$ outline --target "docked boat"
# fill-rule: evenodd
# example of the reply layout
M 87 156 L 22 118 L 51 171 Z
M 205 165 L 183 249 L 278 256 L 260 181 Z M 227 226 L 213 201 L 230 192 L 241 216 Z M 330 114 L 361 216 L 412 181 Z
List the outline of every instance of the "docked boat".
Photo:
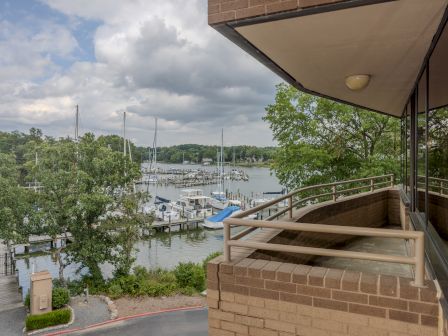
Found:
M 192 218 L 204 218 L 208 216 L 212 215 L 212 208 L 210 204 L 210 197 L 204 196 L 202 189 L 185 189 L 181 190 L 180 197 L 175 203 L 172 203 L 173 209 L 180 213 L 183 217 Z
M 211 193 L 210 204 L 213 208 L 220 210 L 222 210 L 228 207 L 229 203 L 228 199 L 226 197 L 224 192 L 220 191 L 215 191 Z
M 206 218 L 203 224 L 203 227 L 210 229 L 222 229 L 224 226 L 223 222 L 226 218 L 234 216 L 239 213 L 241 212 L 240 207 L 236 206 L 229 206 L 224 209 L 217 214 L 213 216 Z

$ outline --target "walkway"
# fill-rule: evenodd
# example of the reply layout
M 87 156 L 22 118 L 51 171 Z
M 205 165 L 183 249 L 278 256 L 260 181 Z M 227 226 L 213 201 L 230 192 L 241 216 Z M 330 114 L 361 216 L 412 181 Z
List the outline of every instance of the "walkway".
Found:
M 312 266 L 319 266 L 329 268 L 344 269 L 369 273 L 393 275 L 411 278 L 413 277 L 412 267 L 409 265 L 393 263 L 364 260 L 342 258 L 330 257 L 318 257 L 312 261 Z M 402 239 L 374 237 L 362 237 L 353 239 L 346 244 L 343 248 L 343 250 L 350 251 L 356 251 L 392 255 L 407 256 L 406 242 Z M 400 230 L 400 227 L 392 226 L 388 225 L 383 228 L 396 229 Z
M 100 298 L 91 296 L 89 299 L 88 303 L 85 303 L 83 297 L 78 296 L 70 299 L 70 304 L 75 314 L 75 322 L 66 328 L 57 329 L 51 332 L 42 332 L 37 334 L 38 336 L 42 336 L 53 333 L 64 332 L 64 330 L 69 330 L 82 328 L 107 321 L 110 319 L 110 313 L 106 304 Z
M 74 336 L 74 335 L 117 336 L 129 335 L 138 336 L 176 336 L 180 335 L 185 336 L 208 336 L 207 308 L 178 311 L 123 320 L 110 323 L 84 331 L 79 331 L 68 334 Z

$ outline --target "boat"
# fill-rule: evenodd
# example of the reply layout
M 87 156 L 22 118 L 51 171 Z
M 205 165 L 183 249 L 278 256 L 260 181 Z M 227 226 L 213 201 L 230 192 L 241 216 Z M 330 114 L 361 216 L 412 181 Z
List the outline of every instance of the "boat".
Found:
M 224 188 L 224 167 L 223 162 L 224 164 L 223 143 L 223 130 L 222 128 L 221 139 L 221 147 L 220 152 L 217 153 L 217 159 L 218 181 L 218 190 L 211 193 L 210 205 L 215 209 L 222 210 L 228 207 L 229 203 L 223 190 Z
M 222 229 L 224 226 L 223 222 L 226 218 L 234 216 L 239 213 L 241 212 L 240 207 L 236 206 L 228 206 L 217 214 L 213 216 L 206 218 L 202 226 L 209 229 Z
M 215 191 L 211 193 L 210 204 L 213 208 L 220 210 L 222 210 L 228 207 L 229 203 L 228 199 L 226 197 L 224 192 L 220 191 Z
M 183 217 L 190 218 L 204 218 L 212 214 L 212 208 L 210 204 L 210 197 L 203 195 L 203 191 L 200 189 L 183 189 L 180 194 L 180 198 L 174 203 L 172 203 L 173 209 L 179 212 Z

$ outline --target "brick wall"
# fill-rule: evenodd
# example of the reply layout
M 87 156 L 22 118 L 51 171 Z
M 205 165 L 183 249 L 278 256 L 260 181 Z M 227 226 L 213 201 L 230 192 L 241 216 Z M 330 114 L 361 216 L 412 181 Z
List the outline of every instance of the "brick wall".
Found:
M 288 11 L 296 11 L 306 8 L 339 2 L 348 0 L 208 0 L 208 21 L 210 25 L 219 23 L 272 14 Z
M 328 202 L 303 208 L 294 213 L 294 217 L 297 222 L 308 223 L 316 223 L 334 225 L 364 227 L 381 227 L 387 224 L 400 225 L 400 206 L 399 191 L 395 189 L 387 189 L 364 194 L 360 196 L 349 197 L 341 199 L 336 202 Z M 269 241 L 272 243 L 290 245 L 305 246 L 325 248 L 334 248 L 340 245 L 345 245 L 353 236 L 342 235 L 338 234 L 327 234 L 307 232 L 288 231 L 284 230 Z M 307 264 L 316 256 L 282 252 L 268 251 L 263 251 L 257 250 L 250 256 L 257 259 L 264 259 L 278 261 L 285 261 L 300 264 Z
M 411 287 L 411 279 L 338 270 L 247 258 L 233 263 L 224 263 L 220 257 L 208 263 L 208 282 L 207 299 L 209 306 L 209 335 L 233 336 L 244 335 L 264 336 L 311 335 L 315 336 L 359 335 L 401 336 L 408 335 L 437 335 L 438 309 L 436 290 L 433 281 L 427 281 L 426 288 Z

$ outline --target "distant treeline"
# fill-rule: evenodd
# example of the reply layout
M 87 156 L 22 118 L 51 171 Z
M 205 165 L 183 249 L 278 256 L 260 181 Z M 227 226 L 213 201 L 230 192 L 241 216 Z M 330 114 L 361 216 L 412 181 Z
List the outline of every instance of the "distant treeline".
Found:
M 162 147 L 157 148 L 157 159 L 159 162 L 174 163 L 182 163 L 184 160 L 192 163 L 202 163 L 205 158 L 211 160 L 211 164 L 215 164 L 220 147 L 194 144 L 185 144 L 176 146 Z M 52 137 L 45 136 L 41 130 L 36 128 L 31 128 L 28 134 L 16 131 L 12 132 L 0 132 L 0 153 L 14 153 L 18 164 L 20 165 L 24 163 L 26 155 L 33 155 L 32 150 L 35 144 L 44 139 L 50 142 L 59 140 Z M 242 145 L 240 146 L 224 147 L 224 161 L 230 163 L 234 162 L 241 163 L 268 162 L 271 161 L 276 151 L 276 147 L 261 147 Z M 123 151 L 123 138 L 117 135 L 98 136 L 98 141 L 116 151 Z M 130 146 L 133 161 L 140 163 L 150 159 L 150 148 L 146 147 L 137 146 L 131 142 Z
M 182 163 L 183 161 L 187 161 L 195 163 L 200 163 L 205 160 L 216 164 L 217 156 L 220 150 L 220 146 L 212 146 L 192 144 L 185 144 L 183 145 L 179 145 L 159 148 L 157 152 L 157 157 L 158 161 L 170 163 Z M 245 146 L 240 146 L 224 147 L 223 151 L 224 161 L 230 163 L 234 162 L 238 163 L 245 162 L 265 162 L 271 160 L 275 152 L 275 147 L 265 147 Z

